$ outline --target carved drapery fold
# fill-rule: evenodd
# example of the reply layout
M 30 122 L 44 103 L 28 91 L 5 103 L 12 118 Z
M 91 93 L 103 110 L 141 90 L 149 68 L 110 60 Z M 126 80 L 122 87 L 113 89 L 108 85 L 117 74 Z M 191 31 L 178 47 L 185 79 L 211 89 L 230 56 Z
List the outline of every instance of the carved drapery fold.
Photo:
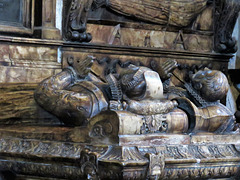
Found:
M 117 12 L 125 15 L 134 17 L 138 19 L 155 23 L 160 24 L 164 24 L 171 25 L 179 27 L 183 27 L 188 26 L 195 17 L 205 8 L 207 4 L 207 0 L 187 0 L 183 1 L 171 0 L 144 0 L 140 1 L 136 0 L 109 0 L 108 7 Z

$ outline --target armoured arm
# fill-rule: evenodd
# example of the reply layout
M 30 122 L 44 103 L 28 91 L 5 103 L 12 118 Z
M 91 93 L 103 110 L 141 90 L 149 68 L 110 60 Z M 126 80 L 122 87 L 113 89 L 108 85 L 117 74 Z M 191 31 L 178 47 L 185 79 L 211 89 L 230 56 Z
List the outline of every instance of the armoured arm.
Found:
M 76 76 L 73 69 L 69 68 L 64 70 L 56 75 L 52 76 L 41 82 L 35 92 L 35 99 L 39 105 L 49 112 L 55 115 L 62 120 L 65 124 L 74 125 L 82 125 L 86 119 L 90 117 L 91 107 L 92 109 L 92 103 L 90 95 L 86 92 L 86 90 L 80 87 L 78 88 L 78 92 L 69 91 L 68 88 L 75 82 Z

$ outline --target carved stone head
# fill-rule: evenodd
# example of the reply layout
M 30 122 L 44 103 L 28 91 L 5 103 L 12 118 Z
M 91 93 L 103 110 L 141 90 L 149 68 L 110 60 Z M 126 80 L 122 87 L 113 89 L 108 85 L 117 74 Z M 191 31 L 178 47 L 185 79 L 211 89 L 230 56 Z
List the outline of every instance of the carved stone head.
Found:
M 219 100 L 223 98 L 227 94 L 229 87 L 228 81 L 226 77 L 222 72 L 215 70 L 211 70 L 207 68 L 203 69 L 205 70 L 201 70 L 191 76 L 192 84 L 194 88 L 194 89 L 198 90 L 201 96 L 208 101 L 212 101 L 211 102 Z

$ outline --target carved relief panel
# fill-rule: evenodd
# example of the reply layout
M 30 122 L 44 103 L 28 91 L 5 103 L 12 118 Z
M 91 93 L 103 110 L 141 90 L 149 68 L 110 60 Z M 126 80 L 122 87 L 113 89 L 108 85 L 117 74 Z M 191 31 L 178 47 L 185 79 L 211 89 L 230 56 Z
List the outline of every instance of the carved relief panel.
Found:
M 231 53 L 236 51 L 235 43 L 231 36 L 232 32 L 239 10 L 240 5 L 238 1 L 230 0 L 217 0 L 213 1 L 207 0 L 191 0 L 182 2 L 173 0 L 145 0 L 140 2 L 133 0 L 129 1 L 109 0 L 74 0 L 70 2 L 65 2 L 65 24 L 64 28 L 65 34 L 65 38 L 73 41 L 88 42 L 114 45 L 152 48 L 158 48 L 199 52 L 212 52 L 213 48 L 217 52 Z M 225 26 L 225 22 L 228 22 Z

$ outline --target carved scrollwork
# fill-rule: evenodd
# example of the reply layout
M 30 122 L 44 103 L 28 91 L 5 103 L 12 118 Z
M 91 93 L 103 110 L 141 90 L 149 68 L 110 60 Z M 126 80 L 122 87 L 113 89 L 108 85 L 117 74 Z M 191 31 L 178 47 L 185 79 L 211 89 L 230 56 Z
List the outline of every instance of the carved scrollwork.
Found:
M 148 158 L 150 154 L 152 157 L 149 162 L 149 179 L 158 177 L 158 179 L 200 179 L 217 178 L 238 177 L 239 166 L 236 162 L 227 163 L 223 163 L 224 161 L 220 164 L 216 166 L 210 166 L 201 162 L 208 159 L 212 159 L 216 160 L 216 158 L 225 159 L 231 158 L 235 157 L 235 158 L 239 157 L 239 153 L 236 149 L 234 145 L 182 145 L 175 146 L 169 145 L 161 148 L 157 146 L 154 151 L 154 149 L 147 147 L 139 149 L 141 153 L 145 154 Z M 196 163 L 185 167 L 181 167 L 178 165 L 169 166 L 168 162 L 172 161 L 181 163 L 186 159 L 193 159 Z M 161 175 L 160 172 L 161 166 L 164 167 Z M 158 166 L 154 169 L 157 171 L 152 171 L 155 165 Z
M 194 145 L 170 146 L 171 145 L 167 146 L 163 153 L 165 155 L 165 159 L 185 159 L 192 158 L 199 161 L 202 159 L 217 158 L 240 157 L 240 154 L 236 149 L 234 145 Z
M 81 153 L 80 158 L 80 162 L 81 171 L 83 175 L 84 179 L 99 180 L 99 178 L 97 172 L 98 167 L 97 164 L 97 159 L 99 155 L 98 153 L 91 152 L 90 150 L 86 149 L 84 149 Z
M 146 167 L 148 163 L 148 159 L 142 155 L 140 154 L 139 150 L 135 147 L 110 146 L 109 147 L 105 154 L 104 154 L 98 159 L 100 171 L 99 172 L 99 176 L 103 179 L 146 179 Z
M 232 35 L 235 24 L 237 20 L 240 9 L 240 2 L 237 0 L 216 0 L 215 3 L 215 32 L 214 43 L 215 47 L 214 47 L 216 52 L 225 53 L 235 53 L 237 50 L 236 40 L 232 38 Z
M 113 127 L 110 121 L 108 120 L 103 120 L 101 121 L 96 123 L 93 127 L 90 133 L 90 136 L 93 137 L 100 137 L 98 138 L 104 137 L 110 135 L 113 131 Z
M 100 157 L 99 160 L 99 161 L 104 162 L 110 162 L 120 164 L 124 166 L 126 166 L 129 164 L 134 163 L 144 165 L 148 163 L 148 162 L 147 158 L 143 157 L 140 153 L 136 147 L 129 147 L 113 146 L 109 146 L 109 147 L 105 154 Z
M 164 154 L 160 153 L 155 154 L 149 153 L 147 154 L 146 155 L 147 158 L 148 156 L 149 162 L 148 179 L 159 179 L 160 177 L 162 178 L 164 174 L 165 163 Z
M 65 21 L 64 34 L 66 39 L 68 40 L 84 42 L 88 42 L 91 41 L 92 37 L 91 34 L 87 33 L 86 32 L 86 25 L 88 12 L 92 6 L 93 0 L 72 0 L 70 1 L 65 1 L 65 6 L 67 13 Z
M 78 158 L 80 153 L 84 146 L 71 143 L 51 142 L 45 141 L 17 139 L 12 139 L 8 138 L 6 139 L 0 139 L 0 152 L 7 152 L 16 153 L 25 152 L 26 155 L 32 154 L 33 155 L 40 156 L 57 157 L 61 157 L 59 156 L 73 158 Z

